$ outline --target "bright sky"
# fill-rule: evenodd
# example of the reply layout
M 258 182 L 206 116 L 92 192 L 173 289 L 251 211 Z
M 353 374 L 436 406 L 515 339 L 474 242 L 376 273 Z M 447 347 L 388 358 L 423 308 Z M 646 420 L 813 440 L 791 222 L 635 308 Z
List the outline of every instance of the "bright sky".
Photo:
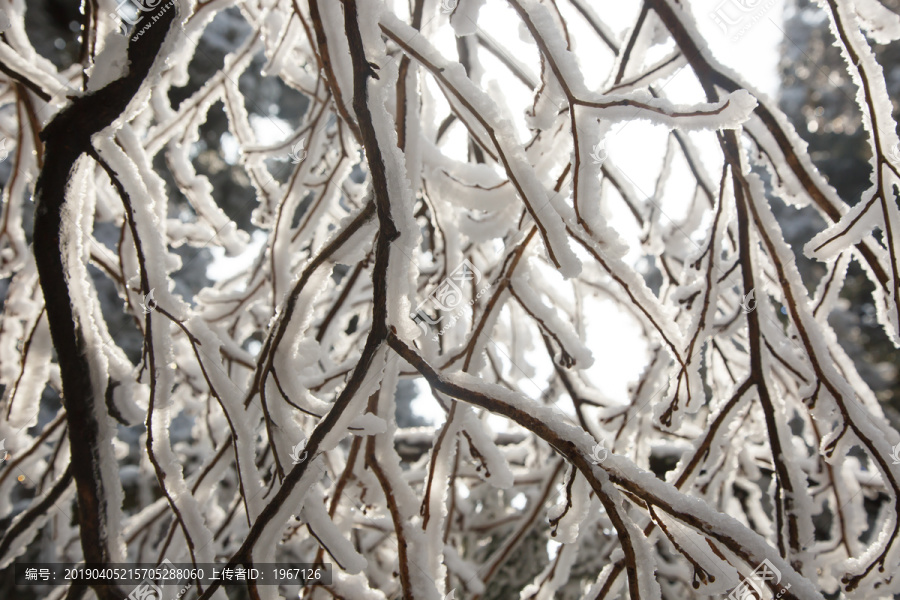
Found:
M 777 94 L 783 0 L 758 0 L 753 9 L 743 9 L 740 0 L 697 0 L 690 3 L 701 35 L 705 37 L 716 57 L 763 93 L 773 97 Z M 606 298 L 596 298 L 586 312 L 592 318 L 585 324 L 589 345 L 595 352 L 595 363 L 584 374 L 593 386 L 611 399 L 626 402 L 629 394 L 629 385 L 637 379 L 646 361 L 646 347 L 638 322 Z M 644 196 L 651 196 L 654 190 L 639 177 L 661 161 L 667 131 L 644 121 L 616 125 L 607 137 L 607 147 L 610 156 Z M 479 18 L 482 31 L 497 40 L 520 63 L 535 76 L 540 72 L 537 51 L 527 32 L 510 25 L 519 20 L 504 0 L 487 0 Z M 522 114 L 532 100 L 532 95 L 491 56 L 485 58 L 485 83 L 518 126 L 521 140 L 529 136 Z M 601 89 L 612 63 L 609 51 L 589 29 L 580 30 L 573 24 L 572 38 L 584 46 L 575 47 L 589 88 Z M 207 272 L 212 279 L 219 279 L 253 261 L 265 239 L 263 232 L 257 232 L 248 251 L 240 257 L 229 258 L 218 248 L 213 248 L 214 260 Z M 623 41 L 641 5 L 637 0 L 618 0 L 614 9 L 594 7 Z M 704 99 L 686 67 L 664 84 L 665 93 L 677 102 L 692 102 Z M 453 32 L 444 14 L 424 24 L 436 45 L 448 58 L 457 56 Z M 420 396 L 413 403 L 413 410 L 440 423 L 444 416 L 423 381 L 419 383 Z M 624 238 L 635 238 L 638 232 L 632 218 L 624 212 L 610 215 L 610 222 Z M 521 391 L 534 398 L 539 397 L 550 373 L 549 366 L 539 369 Z M 466 144 L 465 135 L 459 127 L 451 131 L 444 150 L 452 154 L 458 148 L 464 155 Z M 270 128 L 253 123 L 261 144 L 272 143 L 284 136 Z M 566 2 L 558 2 L 560 9 L 570 23 L 580 23 L 581 19 Z M 650 51 L 649 60 L 661 58 L 673 47 L 670 42 Z M 678 206 L 662 198 L 672 221 L 679 220 Z M 702 152 L 705 146 L 715 153 L 709 141 L 692 135 Z M 491 424 L 499 430 L 505 429 L 505 420 L 492 417 Z M 627 258 L 635 265 L 641 259 L 636 248 Z M 535 363 L 546 362 L 542 350 L 535 355 Z M 395 0 L 395 6 L 403 7 L 407 0 Z M 441 94 L 428 78 L 436 97 Z M 223 147 L 227 154 L 229 140 L 223 140 Z M 277 129 L 291 130 L 287 123 Z M 609 339 L 619 340 L 614 346 L 608 343 Z M 568 412 L 571 404 L 559 406 Z
M 752 10 L 745 11 L 737 0 L 701 0 L 690 3 L 701 35 L 706 38 L 715 57 L 739 74 L 760 92 L 774 98 L 779 88 L 778 66 L 782 33 L 783 0 L 760 0 Z M 646 360 L 646 347 L 639 323 L 607 298 L 595 298 L 585 312 L 591 317 L 585 325 L 589 346 L 594 352 L 594 365 L 582 373 L 592 385 L 608 398 L 625 402 L 629 395 L 629 386 L 638 378 Z M 640 177 L 651 163 L 659 165 L 665 145 L 666 130 L 643 122 L 615 126 L 607 138 L 607 149 L 623 172 L 631 178 L 645 197 L 654 192 Z M 509 50 L 509 54 L 535 74 L 540 73 L 536 49 L 524 31 L 503 25 L 492 27 L 486 24 L 517 23 L 517 17 L 503 0 L 487 0 L 479 19 L 483 30 Z M 581 65 L 588 87 L 599 89 L 609 71 L 608 51 L 591 32 L 572 30 L 572 38 L 585 45 L 575 48 L 577 54 L 585 58 Z M 488 78 L 495 78 L 508 112 L 519 123 L 522 140 L 529 136 L 520 116 L 531 100 L 531 95 L 498 64 L 485 60 Z M 688 67 L 665 83 L 665 90 L 676 102 L 699 102 L 703 97 L 691 76 Z M 604 10 L 602 16 L 622 38 L 626 36 L 640 6 L 638 1 L 616 2 L 616 10 Z M 420 397 L 413 402 L 413 411 L 441 423 L 444 417 L 423 381 L 419 383 Z M 538 398 L 550 374 L 549 368 L 536 368 L 536 374 L 523 384 L 522 393 Z M 621 214 L 611 215 L 611 223 L 622 236 L 634 238 L 638 232 L 633 220 L 623 209 Z M 455 45 L 445 21 L 430 24 L 443 29 L 446 37 L 437 43 L 448 56 L 455 56 Z M 692 136 L 701 149 L 716 154 L 717 150 L 710 134 Z M 505 419 L 489 417 L 490 425 L 498 431 L 506 428 Z M 668 202 L 665 206 L 674 222 L 680 218 L 677 207 Z M 670 43 L 661 47 L 652 56 L 659 59 L 672 48 Z M 459 142 L 460 149 L 465 147 L 464 134 L 458 130 Z M 571 404 L 561 401 L 560 408 L 569 413 Z M 535 363 L 545 363 L 545 357 L 535 354 Z M 635 264 L 640 258 L 636 251 L 629 256 Z M 568 19 L 565 1 L 558 5 Z M 580 22 L 576 16 L 570 22 Z
M 758 89 L 771 97 L 775 97 L 779 86 L 778 68 L 779 48 L 783 38 L 783 20 L 784 0 L 758 0 L 754 9 L 744 15 L 740 25 L 735 26 L 739 31 L 745 23 L 750 28 L 736 40 L 730 39 L 717 24 L 711 14 L 728 17 L 740 14 L 736 8 L 739 0 L 702 0 L 689 3 L 694 12 L 700 32 L 709 42 L 716 57 L 722 62 L 736 71 Z M 744 0 L 748 5 L 754 2 Z

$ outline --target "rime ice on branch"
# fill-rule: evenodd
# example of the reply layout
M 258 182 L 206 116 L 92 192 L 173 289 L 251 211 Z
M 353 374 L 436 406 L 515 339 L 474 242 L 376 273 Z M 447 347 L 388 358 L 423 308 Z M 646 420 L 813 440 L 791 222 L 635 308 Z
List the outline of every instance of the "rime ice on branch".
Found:
M 86 1 L 75 64 L 60 70 L 33 48 L 22 1 L 8 5 L 9 28 L 0 35 L 0 127 L 7 153 L 0 220 L 0 274 L 5 286 L 0 324 L 0 438 L 9 452 L 0 464 L 0 568 L 34 552 L 58 562 L 333 563 L 333 584 L 288 591 L 304 598 L 502 598 L 677 598 L 723 594 L 748 584 L 780 598 L 891 597 L 900 560 L 900 440 L 830 326 L 852 261 L 871 278 L 876 317 L 895 344 L 900 340 L 899 142 L 883 73 L 870 45 L 900 38 L 900 19 L 874 0 L 819 2 L 845 57 L 872 151 L 872 185 L 853 207 L 820 176 L 793 127 L 771 102 L 714 58 L 683 2 L 656 0 L 636 4 L 631 25 L 619 33 L 585 0 L 275 0 L 265 3 L 178 0 L 171 10 L 147 1 L 134 30 L 120 30 L 112 0 Z M 822 278 L 804 282 L 769 204 L 773 197 L 819 211 L 826 224 L 804 249 L 824 266 Z M 193 295 L 183 293 L 183 246 L 234 257 L 239 266 Z M 410 427 L 396 418 L 405 385 L 437 414 L 433 430 Z M 282 99 L 305 98 L 296 120 L 259 105 L 251 88 L 275 82 Z M 112 289 L 143 343 L 132 353 L 111 321 L 104 289 Z M 197 82 L 194 67 L 211 48 L 225 53 L 212 76 Z M 674 77 L 692 78 L 694 99 L 671 99 L 665 88 Z M 279 598 L 280 590 L 247 582 L 252 597 Z M 216 584 L 194 590 L 201 599 L 227 597 Z M 95 586 L 98 598 L 121 597 L 129 591 Z M 209 165 L 216 163 L 234 179 L 226 189 Z M 235 209 L 228 196 L 237 189 L 250 201 Z M 85 592 L 54 587 L 48 598 Z

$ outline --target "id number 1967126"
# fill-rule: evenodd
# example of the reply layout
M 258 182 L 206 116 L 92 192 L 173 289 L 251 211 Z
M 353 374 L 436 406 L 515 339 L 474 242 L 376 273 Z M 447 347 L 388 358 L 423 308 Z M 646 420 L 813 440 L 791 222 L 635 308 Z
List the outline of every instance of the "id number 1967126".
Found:
M 279 568 L 273 569 L 273 574 L 279 582 L 288 583 L 306 583 L 311 584 L 318 583 L 322 580 L 326 569 L 320 568 Z

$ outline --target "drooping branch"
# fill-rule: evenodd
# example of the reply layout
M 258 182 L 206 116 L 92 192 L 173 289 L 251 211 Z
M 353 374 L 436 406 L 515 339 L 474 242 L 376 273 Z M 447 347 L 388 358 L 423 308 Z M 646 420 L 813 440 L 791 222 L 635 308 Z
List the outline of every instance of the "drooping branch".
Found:
M 64 216 L 65 210 L 80 211 L 80 201 L 69 187 L 81 156 L 91 151 L 92 136 L 105 130 L 121 115 L 144 86 L 159 58 L 160 51 L 178 17 L 176 10 L 160 10 L 160 15 L 147 13 L 139 22 L 142 27 L 154 17 L 158 19 L 146 34 L 128 46 L 129 69 L 125 74 L 96 92 L 75 98 L 40 133 L 45 146 L 45 162 L 35 186 L 34 253 L 46 304 L 46 312 L 60 367 L 72 458 L 72 475 L 76 483 L 82 548 L 87 562 L 104 566 L 112 557 L 107 520 L 108 485 L 114 483 L 105 478 L 101 455 L 101 429 L 105 429 L 107 409 L 91 376 L 95 369 L 90 358 L 92 350 L 86 346 L 86 314 L 79 312 L 80 300 L 71 297 L 65 260 L 66 246 L 76 243 L 76 237 L 84 234 L 71 222 L 72 216 Z M 110 598 L 114 590 L 98 585 L 94 592 L 101 598 Z

